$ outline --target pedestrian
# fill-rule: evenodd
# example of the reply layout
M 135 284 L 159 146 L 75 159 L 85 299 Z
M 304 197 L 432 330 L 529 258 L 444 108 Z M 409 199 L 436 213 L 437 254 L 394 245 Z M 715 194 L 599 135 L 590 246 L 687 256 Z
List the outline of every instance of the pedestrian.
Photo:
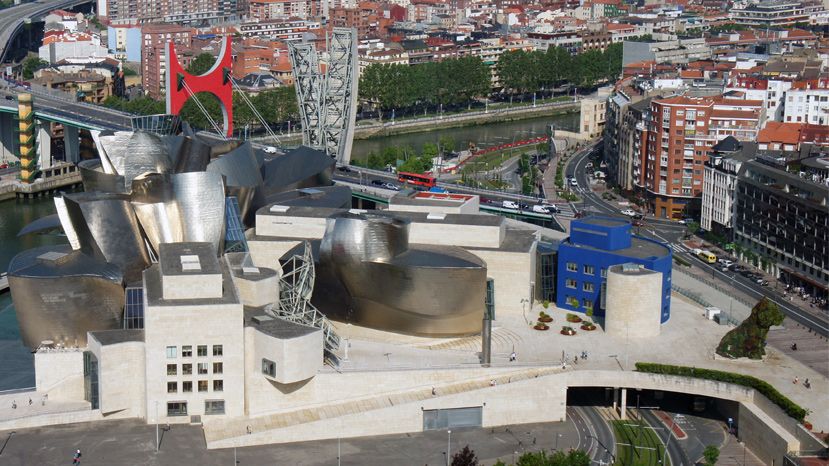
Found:
M 436 391 L 435 387 L 432 387 L 431 392 L 432 396 L 436 396 Z
M 81 463 L 81 458 L 82 454 L 80 449 L 77 449 L 73 456 L 73 465 L 80 465 Z
M 810 382 L 808 378 L 806 378 L 803 383 L 804 387 L 807 387 L 805 388 L 810 389 Z
M 496 381 L 495 379 L 491 379 L 490 384 L 490 386 L 494 386 L 493 387 L 497 385 Z
M 793 384 L 798 384 L 799 379 L 798 378 L 796 375 L 793 380 Z
M 30 406 L 34 403 L 33 402 L 31 398 L 30 397 L 28 402 L 29 406 Z
M 16 400 L 13 400 L 12 407 L 12 409 L 16 409 L 17 407 Z
M 509 360 L 512 362 L 516 361 L 517 357 L 517 356 L 514 350 L 510 356 Z

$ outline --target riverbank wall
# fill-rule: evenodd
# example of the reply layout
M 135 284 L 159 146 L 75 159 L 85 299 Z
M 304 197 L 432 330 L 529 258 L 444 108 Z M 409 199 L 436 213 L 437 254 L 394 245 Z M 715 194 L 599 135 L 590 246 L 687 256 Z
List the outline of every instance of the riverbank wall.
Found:
M 567 101 L 541 104 L 530 106 L 455 114 L 408 120 L 389 121 L 364 124 L 356 123 L 354 134 L 354 140 L 360 140 L 429 131 L 437 128 L 444 129 L 466 127 L 484 124 L 514 121 L 529 119 L 545 116 L 559 115 L 579 112 L 580 106 L 580 101 Z M 280 143 L 285 144 L 299 144 L 301 140 L 301 133 L 292 133 L 280 136 Z

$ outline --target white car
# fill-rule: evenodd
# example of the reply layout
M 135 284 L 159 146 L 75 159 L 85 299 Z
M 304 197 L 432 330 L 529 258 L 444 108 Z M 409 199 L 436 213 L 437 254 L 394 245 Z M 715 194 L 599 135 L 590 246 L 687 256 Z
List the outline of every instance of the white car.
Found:
M 551 208 L 553 206 L 548 206 L 539 204 L 537 205 L 533 205 L 531 210 L 535 213 L 546 214 L 550 214 L 554 212 Z
M 626 216 L 633 217 L 637 215 L 635 211 L 631 209 L 625 209 L 620 212 L 620 213 Z
M 511 201 L 503 201 L 502 206 L 503 208 L 507 209 L 511 209 L 518 210 L 519 206 L 517 202 Z
M 271 146 L 265 146 L 263 149 L 264 152 L 270 154 L 275 154 L 277 153 L 277 149 L 275 147 Z
M 578 180 L 577 182 L 576 178 L 571 178 L 570 183 L 571 186 L 578 186 Z

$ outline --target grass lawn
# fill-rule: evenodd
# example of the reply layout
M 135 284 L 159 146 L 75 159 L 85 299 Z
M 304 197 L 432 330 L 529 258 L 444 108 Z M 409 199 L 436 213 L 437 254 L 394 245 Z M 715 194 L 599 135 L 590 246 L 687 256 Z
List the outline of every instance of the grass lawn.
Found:
M 617 444 L 616 462 L 614 466 L 646 466 L 669 465 L 670 461 L 665 454 L 665 447 L 652 429 L 644 421 L 628 420 L 612 421 Z

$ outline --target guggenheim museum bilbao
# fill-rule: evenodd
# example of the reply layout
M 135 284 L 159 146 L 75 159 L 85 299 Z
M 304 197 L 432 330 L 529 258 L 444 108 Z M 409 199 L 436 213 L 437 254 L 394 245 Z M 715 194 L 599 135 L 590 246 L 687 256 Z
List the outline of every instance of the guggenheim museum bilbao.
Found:
M 33 222 L 23 233 L 61 228 L 68 244 L 27 250 L 14 258 L 7 273 L 24 343 L 35 352 L 36 386 L 54 402 L 85 403 L 85 408 L 43 422 L 53 423 L 128 418 L 165 423 L 201 423 L 210 449 L 331 437 L 417 431 L 455 425 L 453 419 L 485 426 L 563 420 L 565 403 L 549 403 L 549 395 L 519 382 L 546 375 L 555 369 L 490 364 L 490 333 L 499 320 L 527 312 L 527 303 L 546 301 L 602 319 L 608 332 L 629 327 L 653 336 L 670 316 L 670 251 L 666 246 L 633 236 L 626 221 L 592 217 L 572 222 L 572 236 L 478 211 L 478 197 L 406 190 L 394 196 L 384 210 L 353 210 L 350 187 L 333 185 L 334 159 L 306 147 L 271 156 L 238 141 L 219 142 L 138 131 L 94 134 L 99 158 L 80 162 L 84 190 L 55 197 L 57 214 Z M 442 363 L 438 351 L 421 352 L 409 369 L 387 365 L 391 352 L 403 354 L 413 345 L 478 337 L 481 363 L 459 369 Z M 349 353 L 352 341 L 360 338 L 370 350 Z M 350 359 L 362 358 L 360 370 L 342 367 Z M 512 383 L 492 386 L 506 374 Z

